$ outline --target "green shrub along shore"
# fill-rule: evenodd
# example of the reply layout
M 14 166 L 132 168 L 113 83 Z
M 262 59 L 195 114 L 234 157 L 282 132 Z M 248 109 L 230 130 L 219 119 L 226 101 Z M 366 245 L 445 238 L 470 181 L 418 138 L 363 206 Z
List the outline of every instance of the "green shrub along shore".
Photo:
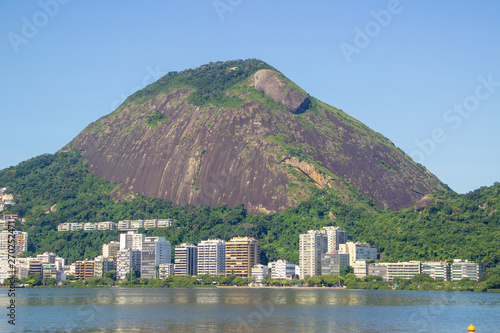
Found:
M 281 259 L 298 264 L 299 258 L 299 234 L 331 225 L 337 225 L 347 230 L 348 240 L 366 242 L 377 246 L 382 261 L 451 261 L 459 258 L 483 263 L 488 269 L 479 282 L 463 281 L 458 283 L 422 281 L 401 281 L 397 284 L 365 279 L 359 280 L 348 274 L 342 277 L 347 288 L 375 289 L 392 288 L 442 290 L 491 290 L 499 288 L 500 271 L 500 182 L 463 195 L 450 192 L 429 194 L 426 207 L 417 210 L 414 206 L 398 211 L 384 209 L 368 199 L 359 197 L 356 202 L 340 199 L 337 194 L 317 188 L 313 196 L 296 206 L 278 214 L 248 214 L 243 204 L 232 208 L 222 204 L 215 207 L 201 206 L 176 206 L 165 200 L 130 194 L 119 200 L 110 195 L 117 185 L 89 173 L 86 160 L 75 150 L 67 153 L 45 154 L 0 171 L 0 187 L 7 187 L 7 193 L 13 193 L 16 204 L 5 208 L 3 213 L 14 213 L 25 219 L 24 224 L 16 223 L 15 229 L 28 232 L 28 251 L 22 256 L 32 256 L 49 251 L 68 259 L 68 264 L 78 260 L 91 259 L 101 254 L 103 244 L 119 240 L 119 230 L 58 232 L 57 224 L 68 222 L 91 222 L 170 218 L 176 220 L 172 227 L 157 229 L 138 229 L 147 236 L 163 236 L 174 246 L 187 242 L 195 244 L 210 238 L 228 240 L 236 236 L 250 236 L 259 240 L 261 248 L 260 262 L 264 264 Z M 147 286 L 197 285 L 176 277 L 171 280 L 162 281 L 136 280 L 122 282 L 122 285 Z M 108 282 L 75 282 L 74 285 L 116 285 Z M 311 284 L 309 280 L 298 282 L 301 286 L 322 285 L 326 283 Z M 41 282 L 31 285 L 44 286 Z
M 409 280 L 398 278 L 385 283 L 380 276 L 367 276 L 363 278 L 358 278 L 347 268 L 341 276 L 333 274 L 318 276 L 311 276 L 306 279 L 284 280 L 276 280 L 266 276 L 258 286 L 279 287 L 343 287 L 347 289 L 386 290 L 442 291 L 489 292 L 500 292 L 500 272 L 498 268 L 483 275 L 478 282 L 465 278 L 457 282 L 444 281 L 437 282 L 427 274 L 420 274 Z M 116 271 L 110 271 L 100 278 L 91 278 L 83 280 L 67 280 L 58 285 L 55 278 L 40 278 L 37 274 L 26 278 L 16 280 L 15 284 L 31 288 L 86 288 L 109 287 L 158 288 L 212 288 L 220 286 L 255 286 L 255 278 L 244 278 L 236 275 L 222 276 L 212 276 L 208 275 L 179 277 L 173 276 L 164 279 L 154 278 L 139 278 L 137 273 L 127 274 L 126 279 L 121 281 L 116 281 Z

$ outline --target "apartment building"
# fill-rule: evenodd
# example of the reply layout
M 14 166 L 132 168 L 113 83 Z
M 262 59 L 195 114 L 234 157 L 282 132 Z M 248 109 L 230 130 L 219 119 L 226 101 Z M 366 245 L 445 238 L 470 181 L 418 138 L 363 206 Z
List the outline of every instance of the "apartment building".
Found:
M 97 277 L 103 277 L 105 273 L 111 270 L 115 270 L 115 263 L 112 259 L 103 257 L 104 256 L 99 256 L 95 258 L 94 259 L 94 276 Z
M 280 260 L 273 262 L 269 262 L 267 266 L 268 266 L 270 274 L 271 279 L 291 279 L 295 277 L 296 273 L 296 265 L 292 263 L 288 262 L 284 260 Z
M 244 277 L 251 277 L 251 268 L 260 263 L 260 245 L 257 239 L 250 237 L 235 237 L 226 243 L 226 250 L 225 263 L 226 261 L 225 274 L 229 275 L 233 274 Z
M 144 241 L 145 235 L 143 234 L 138 234 L 137 231 L 129 231 L 126 233 L 120 234 L 120 250 L 127 249 L 139 249 L 139 251 L 142 247 L 142 242 Z
M 170 242 L 166 241 L 164 237 L 146 237 L 142 243 L 141 256 L 141 278 L 157 278 L 159 273 L 157 269 L 160 264 L 169 263 L 171 262 L 171 246 Z
M 341 227 L 335 226 L 327 226 L 329 227 L 324 227 L 319 231 L 321 232 L 327 236 L 327 252 L 333 252 L 339 250 L 339 245 L 341 244 L 345 244 L 347 241 L 347 234 L 346 230 L 339 228 Z
M 202 241 L 198 244 L 197 261 L 197 274 L 200 275 L 208 274 L 211 275 L 221 275 L 225 274 L 225 264 L 226 246 L 226 242 L 222 240 L 218 239 L 211 239 Z
M 260 264 L 257 264 L 251 268 L 251 276 L 254 277 L 255 277 L 255 282 L 260 283 L 261 283 L 264 278 L 269 276 L 269 271 L 268 266 Z
M 188 276 L 197 275 L 197 250 L 198 250 L 196 246 L 188 243 L 183 243 L 175 248 L 175 263 L 174 268 L 175 276 Z
M 174 275 L 174 264 L 170 263 L 164 263 L 159 265 L 159 277 L 160 279 L 164 279 L 166 278 Z
M 311 230 L 304 234 L 300 234 L 299 239 L 299 261 L 301 273 L 300 277 L 304 278 L 315 275 L 321 275 L 321 255 L 327 252 L 328 247 L 327 236 L 322 232 L 315 230 Z
M 134 271 L 140 272 L 141 266 L 141 253 L 139 249 L 133 249 L 129 248 L 127 249 L 119 250 L 117 253 L 116 269 L 117 273 L 117 280 L 122 280 L 126 278 L 126 274 L 130 273 Z
M 438 261 L 434 262 L 423 262 L 422 265 L 422 273 L 428 274 L 431 277 L 436 281 L 448 281 L 450 277 L 450 266 L 447 262 L 443 262 Z
M 94 261 L 86 260 L 82 261 L 76 261 L 75 264 L 75 279 L 85 279 L 89 278 L 94 277 Z
M 5 252 L 18 256 L 27 251 L 28 238 L 28 234 L 26 232 L 18 231 L 9 232 L 8 230 L 4 230 L 0 232 L 0 253 Z
M 333 274 L 340 275 L 340 272 L 344 267 L 349 265 L 349 254 L 343 253 L 337 251 L 332 252 L 328 252 L 321 255 L 321 274 L 324 275 Z
M 377 259 L 377 248 L 370 245 L 366 243 L 351 242 L 347 242 L 344 244 L 339 244 L 339 252 L 348 253 L 349 255 L 349 264 L 352 268 L 356 260 L 363 259 Z
M 117 254 L 117 253 L 120 249 L 120 243 L 116 241 L 112 241 L 107 244 L 103 244 L 102 249 L 102 256 L 105 258 L 115 258 L 116 260 Z
M 468 278 L 473 281 L 478 281 L 483 274 L 485 269 L 484 265 L 480 263 L 470 262 L 467 260 L 459 259 L 455 259 L 451 267 L 451 276 L 452 282 L 456 282 L 461 280 L 464 278 Z

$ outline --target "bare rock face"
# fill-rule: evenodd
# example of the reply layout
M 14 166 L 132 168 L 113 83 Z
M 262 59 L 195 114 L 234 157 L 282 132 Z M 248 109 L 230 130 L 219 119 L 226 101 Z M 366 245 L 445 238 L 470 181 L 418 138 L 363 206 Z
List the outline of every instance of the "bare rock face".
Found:
M 310 107 L 311 102 L 308 96 L 288 87 L 287 83 L 280 79 L 278 73 L 267 69 L 263 69 L 256 72 L 250 79 L 252 86 L 257 90 L 264 92 L 264 94 L 283 106 L 294 114 L 299 114 L 305 112 Z
M 175 204 L 214 205 L 225 203 L 232 207 L 242 203 L 250 213 L 260 212 L 265 213 L 281 212 L 310 197 L 312 186 L 336 192 L 346 200 L 354 200 L 353 190 L 384 207 L 397 210 L 410 206 L 423 196 L 435 190 L 443 190 L 443 185 L 431 174 L 416 164 L 388 140 L 339 110 L 311 98 L 276 71 L 261 69 L 249 74 L 233 91 L 229 86 L 222 94 L 242 99 L 240 105 L 216 106 L 210 103 L 201 107 L 192 104 L 189 98 L 196 90 L 187 83 L 181 87 L 165 84 L 161 91 L 144 100 L 128 100 L 114 112 L 90 125 L 75 138 L 65 149 L 79 149 L 89 163 L 89 172 L 121 185 L 114 192 L 115 197 L 123 197 L 134 193 L 166 199 Z M 276 103 L 276 108 L 259 100 L 259 90 Z M 231 71 L 221 71 L 222 75 L 237 75 L 238 66 L 231 66 Z M 196 77 L 192 72 L 175 76 L 174 80 Z M 153 91 L 153 87 L 146 87 L 147 91 Z

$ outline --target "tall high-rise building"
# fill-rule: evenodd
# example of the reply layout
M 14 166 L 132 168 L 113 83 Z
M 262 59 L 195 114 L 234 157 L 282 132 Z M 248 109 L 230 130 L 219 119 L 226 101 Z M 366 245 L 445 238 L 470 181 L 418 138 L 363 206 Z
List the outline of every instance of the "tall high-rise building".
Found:
M 210 240 L 205 240 L 198 244 L 197 267 L 197 274 L 200 275 L 208 274 L 213 275 L 221 275 L 225 274 L 225 261 L 226 245 L 225 241 L 218 239 L 208 239 Z
M 175 248 L 175 258 L 174 271 L 175 276 L 188 276 L 197 275 L 197 246 L 187 243 L 183 243 Z
M 120 234 L 120 250 L 127 249 L 139 249 L 139 251 L 142 247 L 142 242 L 144 241 L 145 235 L 143 234 L 139 234 L 138 235 L 136 231 L 129 231 L 126 233 Z
M 254 238 L 248 237 L 235 237 L 226 243 L 226 250 L 225 263 L 226 261 L 225 274 L 228 275 L 233 274 L 244 277 L 251 277 L 251 268 L 260 263 L 260 246 L 259 241 Z
M 171 246 L 170 242 L 166 241 L 164 237 L 146 237 L 142 243 L 141 256 L 141 278 L 158 278 L 159 266 L 160 264 L 169 263 L 171 262 Z
M 12 233 L 7 230 L 3 230 L 0 234 L 0 252 L 7 252 L 13 255 L 17 256 L 27 251 L 28 235 L 26 232 L 18 231 L 13 231 Z M 14 253 L 11 252 L 14 251 Z
M 111 242 L 107 244 L 103 244 L 102 249 L 102 256 L 105 258 L 112 258 L 116 259 L 117 255 L 117 253 L 120 249 L 120 243 L 115 241 L 111 241 Z
M 141 254 L 140 250 L 136 249 L 126 249 L 122 250 L 118 250 L 117 257 L 116 267 L 117 275 L 116 280 L 122 280 L 126 278 L 126 274 L 131 273 L 133 271 L 140 272 L 141 266 L 140 268 L 141 262 Z
M 377 248 L 365 243 L 360 243 L 348 242 L 344 244 L 339 244 L 339 252 L 348 253 L 349 255 L 349 264 L 352 268 L 356 260 L 363 259 L 377 259 Z
M 339 250 L 339 244 L 345 244 L 347 241 L 347 234 L 346 230 L 344 230 L 337 226 L 327 226 L 329 227 L 324 227 L 319 231 L 321 232 L 327 236 L 327 252 L 333 252 Z
M 299 239 L 299 257 L 301 274 L 301 278 L 316 275 L 321 275 L 321 255 L 327 252 L 328 245 L 327 242 L 327 236 L 322 232 L 315 230 L 311 230 L 304 234 L 300 234 Z

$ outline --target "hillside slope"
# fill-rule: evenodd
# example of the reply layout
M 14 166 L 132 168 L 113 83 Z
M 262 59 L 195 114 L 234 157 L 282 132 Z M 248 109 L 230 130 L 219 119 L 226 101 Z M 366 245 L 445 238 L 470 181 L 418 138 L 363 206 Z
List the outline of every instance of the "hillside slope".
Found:
M 117 198 L 129 192 L 166 199 L 175 204 L 207 204 L 211 206 L 226 203 L 231 207 L 242 203 L 251 212 L 281 212 L 309 198 L 316 189 L 329 189 L 346 200 L 356 201 L 360 194 L 389 209 L 397 210 L 410 206 L 423 196 L 434 191 L 445 191 L 446 187 L 432 174 L 414 162 L 387 139 L 346 114 L 313 98 L 270 66 L 259 60 L 240 60 L 214 63 L 178 73 L 169 73 L 156 82 L 129 97 L 117 110 L 88 126 L 63 151 L 78 149 L 89 162 L 89 172 L 121 185 L 114 193 Z

